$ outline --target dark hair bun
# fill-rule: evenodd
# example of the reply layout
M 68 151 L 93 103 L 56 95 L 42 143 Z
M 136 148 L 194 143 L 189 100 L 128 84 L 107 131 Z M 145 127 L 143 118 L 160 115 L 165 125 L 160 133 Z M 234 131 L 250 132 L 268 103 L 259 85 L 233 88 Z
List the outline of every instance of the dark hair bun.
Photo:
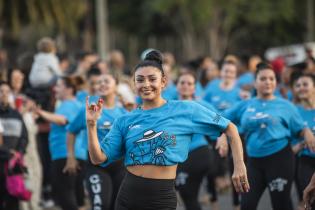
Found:
M 157 63 L 161 65 L 162 65 L 163 61 L 163 57 L 161 52 L 157 50 L 152 50 L 146 54 L 144 60 L 145 61 L 152 61 Z

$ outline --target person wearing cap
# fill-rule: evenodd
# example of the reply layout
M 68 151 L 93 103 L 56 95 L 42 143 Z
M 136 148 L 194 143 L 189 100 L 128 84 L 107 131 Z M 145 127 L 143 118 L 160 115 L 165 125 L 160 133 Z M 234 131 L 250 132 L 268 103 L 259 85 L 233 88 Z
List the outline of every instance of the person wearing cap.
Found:
M 162 56 L 159 51 L 153 50 L 146 54 L 145 59 L 134 68 L 135 88 L 144 103 L 135 110 L 115 120 L 109 133 L 99 141 L 97 134 L 97 121 L 102 111 L 102 101 L 95 106 L 90 107 L 87 99 L 86 106 L 86 115 L 88 135 L 88 143 L 89 153 L 92 163 L 105 166 L 124 156 L 124 163 L 127 169 L 127 173 L 120 188 L 116 201 L 115 210 L 135 209 L 139 210 L 154 209 L 165 210 L 176 209 L 177 201 L 174 186 L 176 175 L 177 164 L 186 161 L 192 137 L 196 133 L 218 137 L 223 132 L 229 136 L 235 165 L 234 164 L 233 182 L 237 191 L 244 192 L 249 191 L 246 169 L 243 159 L 243 152 L 240 138 L 235 125 L 223 117 L 197 103 L 189 101 L 167 101 L 161 97 L 161 92 L 167 82 L 163 72 Z

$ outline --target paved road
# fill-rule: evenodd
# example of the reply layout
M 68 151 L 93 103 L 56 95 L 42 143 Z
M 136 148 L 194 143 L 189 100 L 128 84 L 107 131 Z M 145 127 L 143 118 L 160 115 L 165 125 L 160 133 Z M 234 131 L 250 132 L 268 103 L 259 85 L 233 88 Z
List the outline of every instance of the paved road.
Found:
M 233 210 L 232 205 L 232 200 L 230 194 L 230 192 L 227 192 L 224 194 L 219 195 L 219 209 L 222 210 Z M 269 195 L 266 190 L 259 203 L 258 210 L 272 210 Z M 294 206 L 296 206 L 297 202 L 296 192 L 294 188 L 292 191 L 292 195 Z M 202 210 L 211 210 L 211 207 L 208 205 L 203 205 L 202 208 L 203 206 Z M 185 209 L 182 204 L 179 203 L 177 210 L 185 210 Z M 44 209 L 47 210 L 59 210 L 59 208 L 55 207 L 54 208 Z M 202 189 L 200 193 L 200 195 L 204 195 L 204 189 Z M 89 208 L 86 209 L 89 210 Z

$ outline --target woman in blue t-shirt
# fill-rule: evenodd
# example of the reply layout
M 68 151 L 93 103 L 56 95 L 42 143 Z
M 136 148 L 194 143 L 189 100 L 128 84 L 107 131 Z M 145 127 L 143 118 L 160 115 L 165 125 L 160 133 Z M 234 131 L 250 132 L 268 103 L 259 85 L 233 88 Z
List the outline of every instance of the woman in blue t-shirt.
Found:
M 219 112 L 223 112 L 225 110 L 229 108 L 235 103 L 242 100 L 241 95 L 241 90 L 237 85 L 237 66 L 234 62 L 230 61 L 225 61 L 222 65 L 222 67 L 220 73 L 220 78 L 219 82 L 216 83 L 208 88 L 205 93 L 204 100 L 213 105 Z
M 208 176 L 213 169 L 214 162 L 211 155 L 211 151 L 209 147 L 208 142 L 205 136 L 201 134 L 194 134 L 192 137 L 192 141 L 189 148 L 189 155 L 186 161 L 178 164 L 176 180 L 176 188 L 179 192 L 182 198 L 186 208 L 186 210 L 201 210 L 201 207 L 198 201 L 198 197 L 199 191 L 202 181 L 204 177 Z M 179 95 L 179 100 L 186 100 L 190 101 L 195 100 L 195 88 L 196 80 L 195 75 L 191 72 L 186 72 L 181 74 L 178 78 L 177 85 L 177 91 Z M 204 101 L 195 101 L 198 103 L 212 111 L 216 111 L 212 105 Z M 227 153 L 227 144 L 222 145 L 216 144 L 223 147 L 217 147 L 222 153 L 224 149 Z M 211 137 L 207 137 L 207 138 L 212 140 Z M 216 139 L 215 137 L 214 142 L 214 143 Z
M 49 148 L 52 158 L 51 173 L 53 197 L 59 206 L 64 210 L 77 210 L 79 206 L 84 206 L 83 174 L 82 170 L 75 175 L 66 173 L 63 170 L 65 166 L 68 154 L 67 155 L 66 136 L 66 127 L 74 118 L 76 114 L 80 109 L 81 105 L 75 98 L 78 83 L 78 79 L 75 77 L 65 77 L 58 79 L 55 88 L 55 98 L 61 102 L 56 108 L 54 114 L 37 108 L 37 113 L 43 118 L 51 123 L 51 129 L 49 135 Z M 86 157 L 84 150 L 75 151 L 76 158 L 80 160 L 79 163 L 81 168 L 83 168 Z M 82 141 L 78 139 L 77 142 Z
M 205 93 L 204 100 L 213 105 L 220 114 L 225 110 L 230 108 L 236 103 L 250 96 L 248 93 L 240 88 L 237 83 L 238 63 L 233 59 L 226 57 L 222 65 L 220 72 L 220 80 L 211 84 L 208 88 Z M 220 157 L 217 151 L 215 150 L 211 152 L 213 152 L 216 159 L 216 174 L 211 174 L 207 177 L 208 183 L 208 192 L 213 195 L 211 200 L 215 203 L 217 199 L 216 198 L 216 187 L 220 189 L 224 189 L 228 187 L 231 181 L 225 177 L 228 171 L 233 172 L 233 162 L 231 157 Z M 232 195 L 233 205 L 235 209 L 238 209 L 240 204 L 239 194 L 232 190 Z
M 296 100 L 296 105 L 300 114 L 302 117 L 305 125 L 309 127 L 315 135 L 315 76 L 312 74 L 300 74 L 295 80 L 293 87 L 294 97 Z M 309 148 L 304 148 L 304 139 L 299 143 L 293 147 L 299 150 L 298 169 L 297 168 L 298 188 L 301 190 L 300 195 L 304 192 L 302 192 L 311 180 L 312 176 L 315 171 L 315 152 L 308 149 Z M 315 205 L 314 203 L 311 209 L 315 210 Z
M 249 181 L 251 185 L 251 192 L 242 195 L 241 206 L 241 210 L 256 210 L 259 199 L 267 186 L 271 196 L 273 209 L 277 210 L 282 209 L 291 210 L 293 209 L 290 195 L 292 182 L 294 174 L 294 157 L 289 144 L 290 139 L 294 136 L 300 136 L 304 137 L 307 144 L 312 150 L 315 150 L 315 139 L 310 130 L 304 126 L 302 119 L 294 105 L 284 99 L 276 97 L 274 93 L 276 86 L 276 79 L 275 74 L 270 65 L 262 63 L 257 65 L 255 77 L 255 87 L 257 91 L 257 97 L 241 102 L 229 110 L 224 114 L 227 118 L 240 125 L 240 129 L 244 135 L 246 143 L 246 149 L 248 157 L 248 169 Z
M 89 192 L 90 201 L 91 205 L 91 209 L 107 210 L 114 209 L 115 199 L 125 172 L 122 159 L 105 167 L 95 166 L 88 160 L 85 173 L 86 177 L 86 185 Z M 102 112 L 97 122 L 97 132 L 100 140 L 108 133 L 115 119 L 127 113 L 127 111 L 116 102 L 117 94 L 116 95 L 118 81 L 110 74 L 99 75 L 97 79 L 98 87 L 97 94 L 104 100 Z M 87 151 L 87 143 L 86 118 L 85 107 L 83 107 L 78 113 L 73 121 L 68 125 L 68 149 L 69 155 L 65 169 L 71 173 L 76 173 L 78 169 L 78 164 L 73 154 L 75 147 L 74 141 L 76 136 L 83 133 L 84 137 L 84 144 L 80 146 Z
M 99 143 L 97 133 L 97 120 L 101 113 L 102 103 L 100 102 L 95 106 L 89 106 L 88 99 L 86 106 L 87 112 L 88 144 L 91 161 L 95 164 L 105 165 L 123 157 L 125 157 L 124 163 L 127 168 L 127 173 L 122 183 L 116 202 L 116 210 L 136 209 L 139 210 L 154 209 L 165 210 L 176 209 L 176 194 L 174 188 L 174 180 L 176 176 L 177 164 L 184 161 L 187 157 L 192 135 L 197 133 L 212 136 L 218 136 L 223 132 L 230 136 L 231 140 L 231 145 L 235 163 L 235 168 L 233 176 L 234 184 L 238 191 L 244 192 L 249 190 L 240 137 L 239 137 L 236 126 L 223 117 L 194 102 L 184 101 L 166 101 L 161 96 L 162 89 L 165 87 L 166 81 L 163 71 L 161 54 L 157 51 L 153 50 L 146 55 L 145 59 L 136 66 L 134 75 L 135 81 L 135 88 L 139 95 L 142 99 L 143 105 L 137 109 L 123 116 L 116 119 L 109 133 Z

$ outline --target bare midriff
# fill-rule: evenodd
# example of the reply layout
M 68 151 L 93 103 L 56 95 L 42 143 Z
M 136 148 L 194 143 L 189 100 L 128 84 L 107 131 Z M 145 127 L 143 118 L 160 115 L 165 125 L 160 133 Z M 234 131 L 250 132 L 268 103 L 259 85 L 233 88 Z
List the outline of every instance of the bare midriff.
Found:
M 176 173 L 177 165 L 167 166 L 146 165 L 137 165 L 135 166 L 127 166 L 127 170 L 131 173 L 137 176 L 146 178 L 155 179 L 175 179 L 176 177 Z

